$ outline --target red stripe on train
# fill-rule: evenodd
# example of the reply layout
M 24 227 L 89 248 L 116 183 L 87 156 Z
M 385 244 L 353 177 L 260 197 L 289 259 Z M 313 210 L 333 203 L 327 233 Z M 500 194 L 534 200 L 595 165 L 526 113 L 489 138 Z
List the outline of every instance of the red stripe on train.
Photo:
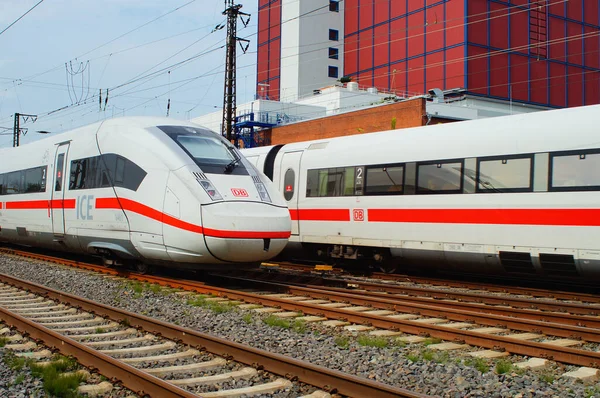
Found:
M 370 222 L 423 223 L 456 224 L 481 224 L 514 225 L 570 226 L 600 226 L 600 209 L 368 209 L 366 219 Z M 350 210 L 346 209 L 290 209 L 291 220 L 304 221 L 350 221 Z
M 559 226 L 600 226 L 600 209 L 368 209 L 368 221 L 373 222 L 422 223 L 459 224 L 486 224 L 509 225 L 536 225 Z
M 252 239 L 288 239 L 291 235 L 290 231 L 275 232 L 264 231 L 239 231 L 219 230 L 204 228 L 204 235 L 211 237 L 225 238 Z
M 47 200 L 29 201 L 7 202 L 5 204 L 5 210 L 21 210 L 44 209 L 58 209 L 62 208 L 67 209 L 75 209 L 76 205 L 75 199 L 69 199 L 65 200 Z
M 121 209 L 133 212 L 174 227 L 201 234 L 203 233 L 203 227 L 182 221 L 135 201 L 124 198 L 98 198 L 96 201 L 96 209 Z
M 290 215 L 292 220 L 311 221 L 350 221 L 350 210 L 346 209 L 290 209 Z
M 277 231 L 273 232 L 265 231 L 231 231 L 210 229 L 200 226 L 182 221 L 151 208 L 142 204 L 126 198 L 101 198 L 96 200 L 96 209 L 121 209 L 133 212 L 152 219 L 177 228 L 213 237 L 239 239 L 268 239 L 289 238 L 291 234 L 290 230 L 281 232 Z

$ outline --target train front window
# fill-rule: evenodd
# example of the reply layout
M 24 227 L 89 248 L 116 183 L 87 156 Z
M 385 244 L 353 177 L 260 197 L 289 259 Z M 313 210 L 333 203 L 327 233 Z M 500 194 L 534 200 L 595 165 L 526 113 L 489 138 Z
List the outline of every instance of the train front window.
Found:
M 157 126 L 177 143 L 195 162 L 204 172 L 216 174 L 228 174 L 247 175 L 248 173 L 243 163 L 239 159 L 241 156 L 233 146 L 223 138 L 217 134 L 209 130 L 185 126 Z
M 203 162 L 220 163 L 225 165 L 235 159 L 232 154 L 219 140 L 208 137 L 196 136 L 190 136 L 178 135 L 176 141 L 188 151 L 191 156 Z

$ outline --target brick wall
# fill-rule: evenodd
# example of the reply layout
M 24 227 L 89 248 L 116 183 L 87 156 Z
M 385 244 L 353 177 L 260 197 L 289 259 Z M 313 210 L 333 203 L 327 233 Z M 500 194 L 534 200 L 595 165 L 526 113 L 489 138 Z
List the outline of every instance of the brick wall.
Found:
M 425 110 L 426 99 L 422 98 L 415 99 L 342 114 L 274 128 L 265 135 L 270 136 L 271 145 L 283 144 L 327 138 L 388 130 L 392 129 L 392 120 L 396 118 L 395 129 L 421 126 L 426 123 Z

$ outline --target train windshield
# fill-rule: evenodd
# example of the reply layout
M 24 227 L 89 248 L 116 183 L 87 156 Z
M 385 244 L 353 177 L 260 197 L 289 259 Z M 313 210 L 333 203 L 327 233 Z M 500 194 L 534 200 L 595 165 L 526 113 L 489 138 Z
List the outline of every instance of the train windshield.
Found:
M 212 131 L 204 129 L 184 126 L 157 126 L 176 142 L 195 162 L 205 173 L 247 175 L 248 173 L 243 163 L 240 159 L 241 155 L 233 146 L 224 139 Z

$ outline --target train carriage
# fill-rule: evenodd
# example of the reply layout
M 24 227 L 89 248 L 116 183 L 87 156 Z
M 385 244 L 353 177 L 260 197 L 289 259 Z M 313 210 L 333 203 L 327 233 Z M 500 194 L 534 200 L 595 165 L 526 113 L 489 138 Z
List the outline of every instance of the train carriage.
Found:
M 394 268 L 397 263 L 471 271 L 538 275 L 550 277 L 600 278 L 600 133 L 600 106 L 589 106 L 357 135 L 244 150 L 244 155 L 269 176 L 284 194 L 289 206 L 292 219 L 291 248 L 301 246 L 302 250 L 336 259 L 363 259 Z
M 272 258 L 283 249 L 290 234 L 290 218 L 286 204 L 267 178 L 243 158 L 233 146 L 217 134 L 193 124 L 164 118 L 140 118 L 112 119 L 16 148 L 0 150 L 0 240 L 77 252 L 91 253 L 103 256 L 108 263 L 132 261 L 144 269 L 147 264 L 158 264 L 196 268 L 203 264 L 250 263 Z

